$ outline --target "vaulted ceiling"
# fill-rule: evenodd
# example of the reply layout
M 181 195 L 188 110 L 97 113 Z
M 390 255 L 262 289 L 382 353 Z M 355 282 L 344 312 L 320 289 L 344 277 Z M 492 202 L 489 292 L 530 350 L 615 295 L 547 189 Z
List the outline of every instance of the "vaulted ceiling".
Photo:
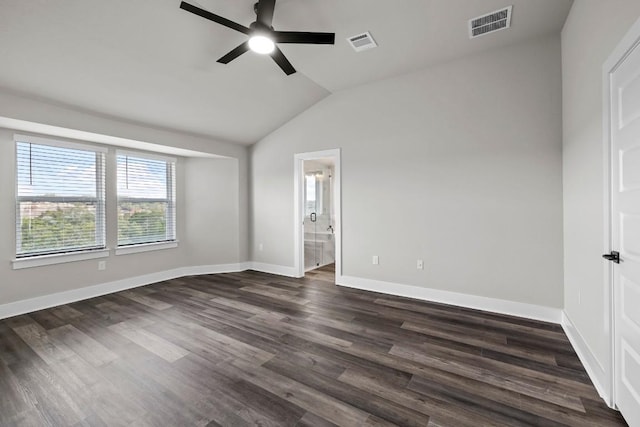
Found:
M 0 88 L 131 121 L 204 135 L 241 144 L 252 144 L 333 92 L 409 72 L 467 55 L 560 31 L 571 6 L 570 0 L 277 0 L 273 25 L 279 30 L 336 32 L 336 45 L 283 45 L 279 46 L 299 72 L 287 77 L 270 58 L 249 52 L 228 65 L 217 64 L 216 60 L 246 39 L 244 35 L 181 10 L 179 0 L 0 0 Z M 512 29 L 469 40 L 466 22 L 471 18 L 513 4 Z M 193 0 L 193 4 L 247 26 L 256 19 L 252 6 L 256 0 Z M 370 30 L 380 47 L 356 54 L 345 38 Z

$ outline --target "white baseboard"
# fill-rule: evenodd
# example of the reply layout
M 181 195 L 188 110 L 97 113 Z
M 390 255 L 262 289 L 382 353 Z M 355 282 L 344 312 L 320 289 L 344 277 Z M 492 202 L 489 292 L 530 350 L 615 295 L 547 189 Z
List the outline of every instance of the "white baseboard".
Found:
M 201 275 L 216 274 L 238 272 L 244 271 L 250 268 L 251 263 L 247 262 L 241 263 L 224 264 L 216 265 L 199 266 L 191 267 L 187 267 L 183 268 L 185 274 L 182 276 Z
M 297 277 L 297 273 L 295 267 L 290 267 L 278 265 L 261 263 L 257 262 L 249 262 L 249 269 L 261 272 L 267 273 L 289 277 Z
M 561 324 L 567 336 L 600 396 L 611 408 L 615 409 L 610 394 L 610 385 L 607 374 L 603 366 L 595 356 L 586 342 L 567 314 L 563 311 Z
M 295 268 L 277 265 L 253 262 L 186 267 L 148 274 L 87 287 L 57 293 L 0 305 L 0 319 L 6 318 L 125 290 L 158 282 L 193 275 L 214 274 L 244 271 L 250 269 L 261 272 L 296 278 Z M 503 300 L 406 285 L 348 276 L 337 276 L 336 281 L 337 285 L 422 300 L 442 303 L 555 323 L 562 323 L 568 336 L 580 337 L 574 327 L 566 325 L 559 309 Z M 578 349 L 586 348 L 583 354 L 592 355 L 585 345 L 576 344 L 577 338 L 573 338 L 572 342 L 585 366 L 593 365 L 594 358 L 584 360 Z M 600 368 L 598 372 L 603 372 L 597 378 L 604 378 L 603 370 Z M 567 317 L 567 324 L 572 325 Z M 579 338 L 581 344 L 585 342 Z
M 350 276 L 336 276 L 336 283 L 341 286 L 422 300 L 427 301 L 447 304 L 480 310 L 509 315 L 559 324 L 561 323 L 561 309 L 504 300 L 421 287 L 381 281 Z
M 186 267 L 148 274 L 87 287 L 61 292 L 0 305 L 0 319 L 11 317 L 53 307 L 109 294 L 150 284 L 186 276 L 206 274 L 213 274 L 243 271 L 249 268 L 249 263 Z

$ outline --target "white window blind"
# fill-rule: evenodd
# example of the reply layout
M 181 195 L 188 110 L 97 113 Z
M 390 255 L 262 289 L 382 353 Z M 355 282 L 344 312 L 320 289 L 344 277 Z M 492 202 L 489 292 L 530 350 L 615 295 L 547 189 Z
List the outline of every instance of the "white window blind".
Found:
M 97 147 L 33 137 L 16 135 L 16 167 L 17 181 L 16 218 L 16 258 L 64 253 L 105 248 L 105 150 Z
M 175 178 L 175 159 L 149 155 L 118 152 L 117 159 L 118 219 L 118 246 L 124 246 L 175 241 L 176 237 Z

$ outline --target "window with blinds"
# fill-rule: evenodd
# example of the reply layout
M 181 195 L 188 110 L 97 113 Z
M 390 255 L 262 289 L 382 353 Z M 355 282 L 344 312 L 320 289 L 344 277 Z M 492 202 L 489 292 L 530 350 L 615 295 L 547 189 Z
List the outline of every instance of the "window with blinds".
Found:
M 17 185 L 16 216 L 16 256 L 20 258 L 34 256 L 65 253 L 105 248 L 105 149 L 98 147 L 34 137 L 16 135 L 16 163 Z
M 175 174 L 176 159 L 144 154 L 120 152 L 117 155 L 118 224 L 118 247 L 144 244 L 176 241 Z

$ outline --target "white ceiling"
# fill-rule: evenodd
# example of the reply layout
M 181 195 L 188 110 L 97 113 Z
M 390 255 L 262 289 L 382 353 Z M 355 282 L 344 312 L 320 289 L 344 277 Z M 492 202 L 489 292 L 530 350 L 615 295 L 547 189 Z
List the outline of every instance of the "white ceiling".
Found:
M 0 87 L 118 118 L 209 136 L 242 144 L 252 144 L 332 92 L 400 74 L 489 49 L 560 31 L 573 0 L 278 0 L 273 26 L 281 30 L 336 32 L 336 45 L 281 45 L 282 49 L 299 73 L 287 77 L 270 58 L 248 53 L 228 65 L 216 64 L 217 59 L 245 40 L 244 35 L 179 9 L 180 0 L 0 0 Z M 514 4 L 512 29 L 469 40 L 467 33 L 467 19 Z M 252 0 L 192 0 L 193 4 L 247 26 L 255 19 Z M 345 38 L 369 30 L 380 47 L 356 54 L 346 42 Z

